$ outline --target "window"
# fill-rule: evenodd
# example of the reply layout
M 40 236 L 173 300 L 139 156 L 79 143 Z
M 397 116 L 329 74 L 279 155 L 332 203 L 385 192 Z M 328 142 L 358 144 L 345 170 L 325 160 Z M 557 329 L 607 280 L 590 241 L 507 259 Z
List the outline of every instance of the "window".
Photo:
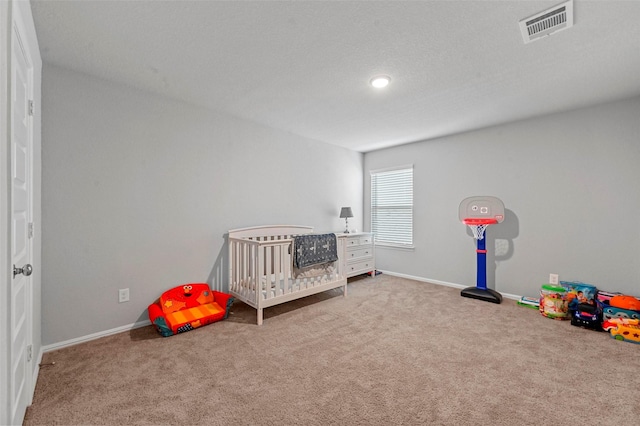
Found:
M 413 165 L 397 168 L 371 171 L 371 229 L 375 236 L 375 244 L 409 248 L 413 247 Z

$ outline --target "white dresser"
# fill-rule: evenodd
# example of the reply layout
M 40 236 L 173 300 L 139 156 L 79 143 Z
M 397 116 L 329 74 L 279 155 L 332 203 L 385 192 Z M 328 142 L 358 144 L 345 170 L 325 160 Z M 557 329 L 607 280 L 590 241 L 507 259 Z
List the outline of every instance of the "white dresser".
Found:
M 360 233 L 351 233 L 347 234 L 343 233 L 336 235 L 344 239 L 344 253 L 346 276 L 350 277 L 366 273 L 375 271 L 375 251 L 373 237 L 373 233 L 358 232 Z

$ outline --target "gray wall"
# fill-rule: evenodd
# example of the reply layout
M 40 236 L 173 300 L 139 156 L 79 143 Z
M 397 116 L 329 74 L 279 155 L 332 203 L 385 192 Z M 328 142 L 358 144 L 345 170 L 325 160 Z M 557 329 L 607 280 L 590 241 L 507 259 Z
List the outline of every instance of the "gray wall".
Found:
M 377 269 L 466 286 L 474 286 L 476 281 L 474 241 L 466 226 L 458 222 L 458 205 L 466 196 L 491 195 L 501 198 L 508 210 L 503 224 L 488 227 L 488 286 L 512 295 L 538 296 L 541 284 L 546 283 L 550 273 L 558 273 L 561 280 L 581 280 L 606 290 L 626 292 L 640 296 L 640 232 L 637 226 L 640 208 L 640 97 L 628 100 L 509 124 L 365 154 L 365 227 L 370 226 L 370 170 L 414 163 L 414 231 L 415 249 L 411 251 L 377 247 Z
M 226 291 L 227 259 L 225 235 L 228 229 L 264 224 L 292 224 L 313 225 L 318 232 L 342 231 L 344 221 L 338 217 L 341 205 L 354 207 L 353 227 L 362 228 L 363 192 L 363 154 L 300 137 L 64 69 L 45 65 L 43 72 L 43 273 L 42 336 L 44 345 L 63 342 L 147 319 L 146 307 L 166 289 L 186 282 L 206 282 Z M 119 304 L 117 295 L 120 288 L 130 288 L 131 302 Z

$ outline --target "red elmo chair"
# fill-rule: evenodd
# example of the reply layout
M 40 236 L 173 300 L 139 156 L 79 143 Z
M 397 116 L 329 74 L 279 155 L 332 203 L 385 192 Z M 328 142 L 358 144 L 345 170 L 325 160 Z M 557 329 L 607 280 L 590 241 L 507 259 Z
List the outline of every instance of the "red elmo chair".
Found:
M 207 283 L 194 283 L 176 287 L 163 293 L 159 299 L 148 307 L 148 311 L 150 320 L 160 334 L 165 337 L 191 330 L 227 318 L 233 299 L 232 295 L 216 291 L 211 291 Z

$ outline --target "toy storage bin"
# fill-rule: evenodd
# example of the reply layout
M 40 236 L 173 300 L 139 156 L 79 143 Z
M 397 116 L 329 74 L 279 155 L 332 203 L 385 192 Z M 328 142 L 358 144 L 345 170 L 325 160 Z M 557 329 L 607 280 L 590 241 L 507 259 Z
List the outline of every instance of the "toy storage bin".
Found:
M 603 314 L 603 322 L 613 319 L 640 319 L 640 311 L 630 310 L 614 307 L 608 305 L 600 304 Z
M 567 292 L 564 287 L 550 284 L 546 284 L 541 287 L 540 303 L 540 307 L 539 309 L 542 315 L 549 318 L 560 320 L 564 320 L 569 319 L 568 308 L 566 297 Z
M 611 298 L 617 295 L 621 295 L 621 293 L 617 292 L 610 292 L 602 290 L 598 290 L 596 296 L 597 302 L 601 307 L 605 305 L 609 305 L 610 303 Z
M 603 325 L 611 320 L 624 319 L 640 319 L 640 310 L 625 309 L 615 306 L 611 306 L 610 302 L 613 297 L 622 295 L 621 293 L 615 292 L 598 291 L 597 298 L 597 303 L 603 314 Z
M 577 308 L 578 304 L 583 303 L 591 304 L 595 306 L 597 289 L 594 285 L 589 284 L 578 281 L 569 282 L 565 281 L 560 281 L 560 285 L 565 289 L 567 293 L 566 297 L 569 311 L 574 312 Z

